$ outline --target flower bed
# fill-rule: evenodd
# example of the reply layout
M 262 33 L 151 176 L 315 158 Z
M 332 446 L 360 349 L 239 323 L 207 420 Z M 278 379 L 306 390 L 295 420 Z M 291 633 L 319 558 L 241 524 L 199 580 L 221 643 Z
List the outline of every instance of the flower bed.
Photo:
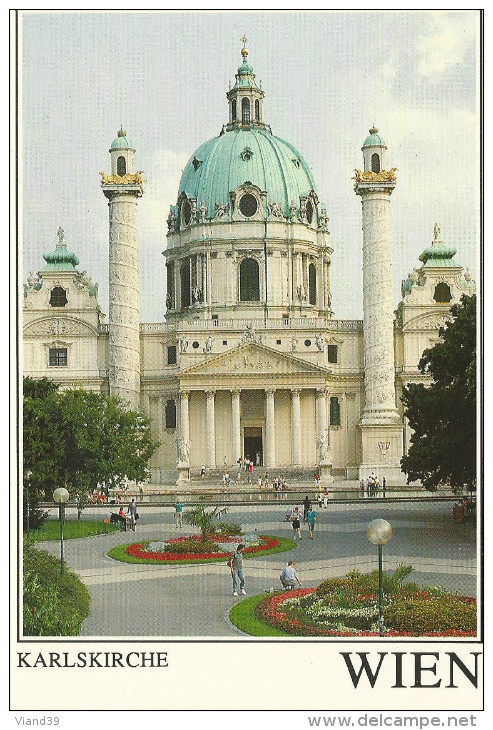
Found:
M 153 550 L 148 547 L 153 543 L 141 543 L 129 545 L 126 550 L 129 556 L 150 560 L 183 561 L 202 559 L 226 559 L 238 544 L 240 537 L 230 538 L 222 536 L 211 536 L 211 541 L 216 547 L 204 553 L 201 549 L 200 536 L 182 537 L 172 539 L 162 542 L 163 550 Z M 279 546 L 279 538 L 257 535 L 256 544 L 252 541 L 248 544 L 248 536 L 242 536 L 240 540 L 249 546 L 244 549 L 244 555 L 259 553 Z M 195 541 L 198 549 L 190 552 L 177 552 L 165 549 L 167 544 L 173 545 L 185 541 Z
M 361 592 L 349 587 L 344 592 L 344 579 L 337 579 L 340 585 L 334 585 L 334 590 L 321 596 L 316 589 L 301 589 L 269 595 L 258 602 L 254 609 L 254 615 L 260 621 L 275 629 L 296 636 L 316 636 L 363 637 L 379 636 L 378 627 L 378 596 L 372 592 Z M 475 598 L 453 595 L 443 590 L 426 589 L 411 593 L 386 595 L 384 615 L 386 623 L 385 635 L 390 637 L 419 636 L 442 637 L 468 637 L 476 635 L 476 602 Z
M 117 545 L 108 552 L 109 557 L 125 562 L 136 563 L 163 564 L 177 564 L 215 562 L 227 560 L 240 542 L 246 545 L 243 552 L 245 559 L 290 550 L 297 546 L 295 542 L 286 538 L 253 533 L 237 537 L 229 537 L 222 535 L 213 535 L 205 551 L 198 535 L 174 538 L 164 541 L 150 541 L 125 545 Z

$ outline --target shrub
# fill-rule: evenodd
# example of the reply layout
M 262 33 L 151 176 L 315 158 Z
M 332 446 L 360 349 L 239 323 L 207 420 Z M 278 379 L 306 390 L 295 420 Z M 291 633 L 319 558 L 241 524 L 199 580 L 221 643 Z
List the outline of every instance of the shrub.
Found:
M 422 634 L 433 632 L 444 632 L 452 628 L 462 631 L 474 631 L 476 627 L 476 602 L 465 601 L 459 597 L 452 597 L 438 599 L 414 598 L 402 600 L 398 599 L 385 608 L 385 624 L 396 630 Z
M 89 593 L 76 574 L 66 569 L 60 577 L 60 563 L 57 558 L 27 544 L 24 549 L 23 611 L 24 627 L 24 634 L 31 636 L 75 636 L 79 634 L 84 620 L 89 615 Z
M 215 534 L 223 536 L 240 536 L 242 533 L 242 529 L 240 525 L 233 523 L 223 522 L 219 522 L 215 529 Z
M 212 553 L 219 552 L 218 546 L 213 542 L 208 540 L 204 542 L 204 541 L 191 538 L 185 539 L 170 543 L 166 543 L 165 552 L 168 553 L 182 554 L 189 553 L 195 553 L 200 554 L 208 552 Z

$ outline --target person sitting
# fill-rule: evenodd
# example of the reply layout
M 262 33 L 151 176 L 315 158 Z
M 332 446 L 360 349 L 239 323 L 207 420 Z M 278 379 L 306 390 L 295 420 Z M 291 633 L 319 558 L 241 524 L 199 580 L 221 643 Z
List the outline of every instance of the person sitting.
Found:
M 280 575 L 280 580 L 282 585 L 285 590 L 292 590 L 296 588 L 296 583 L 300 588 L 302 587 L 296 572 L 294 565 L 294 561 L 290 560 L 287 565 L 282 571 Z
M 123 530 L 126 526 L 126 515 L 124 511 L 123 506 L 121 506 L 118 514 L 120 522 L 120 526 Z

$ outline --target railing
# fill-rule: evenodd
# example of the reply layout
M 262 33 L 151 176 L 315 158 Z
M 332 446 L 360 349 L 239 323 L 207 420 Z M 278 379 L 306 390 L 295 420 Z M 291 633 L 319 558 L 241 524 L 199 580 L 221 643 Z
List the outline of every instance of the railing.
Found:
M 195 319 L 170 323 L 147 323 L 139 325 L 141 333 L 146 334 L 167 333 L 182 329 L 208 330 L 214 326 L 224 330 L 246 331 L 247 327 L 257 331 L 285 329 L 290 330 L 307 330 L 354 331 L 361 331 L 363 327 L 363 320 L 330 320 L 323 318 L 296 317 L 292 318 L 247 319 L 243 320 L 222 318 L 216 319 Z

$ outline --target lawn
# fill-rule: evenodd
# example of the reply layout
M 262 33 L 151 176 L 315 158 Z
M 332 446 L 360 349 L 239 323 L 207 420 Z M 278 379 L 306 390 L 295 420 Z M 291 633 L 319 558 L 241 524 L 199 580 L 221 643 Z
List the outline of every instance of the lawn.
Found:
M 64 521 L 63 531 L 64 539 L 71 539 L 94 536 L 94 535 L 111 533 L 117 530 L 116 526 L 105 523 L 101 520 L 82 520 L 79 522 L 75 519 L 69 519 Z M 35 542 L 60 539 L 60 527 L 58 519 L 47 519 L 39 529 L 30 531 L 30 536 Z
M 231 610 L 229 616 L 231 623 L 245 633 L 254 636 L 265 636 L 286 637 L 291 635 L 289 634 L 258 620 L 255 615 L 255 609 L 257 605 L 266 595 L 257 595 L 248 598 L 234 605 Z

